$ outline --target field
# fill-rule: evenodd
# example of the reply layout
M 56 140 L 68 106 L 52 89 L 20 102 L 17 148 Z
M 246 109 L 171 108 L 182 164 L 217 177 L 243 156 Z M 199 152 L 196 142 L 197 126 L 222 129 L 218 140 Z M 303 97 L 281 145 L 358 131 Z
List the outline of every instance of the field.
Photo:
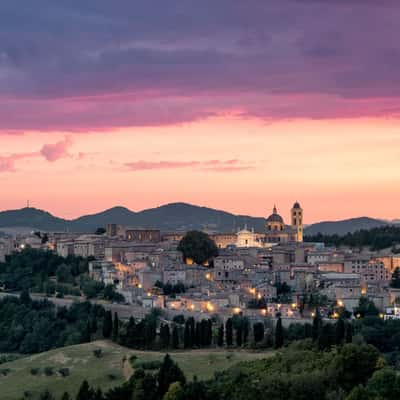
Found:
M 120 384 L 129 377 L 133 370 L 128 359 L 133 355 L 136 355 L 135 364 L 152 361 L 162 360 L 165 353 L 130 350 L 107 341 L 98 341 L 91 343 L 67 347 L 23 358 L 0 365 L 0 370 L 5 371 L 6 375 L 0 374 L 0 396 L 2 400 L 18 400 L 24 397 L 35 400 L 41 391 L 48 389 L 59 398 L 66 389 L 71 395 L 76 393 L 83 379 L 87 379 L 91 385 L 101 388 L 105 390 Z M 189 380 L 195 375 L 200 379 L 206 379 L 212 377 L 214 372 L 228 368 L 238 362 L 268 357 L 271 353 L 257 353 L 242 351 L 194 350 L 193 351 L 171 352 L 171 356 L 181 367 Z M 102 349 L 102 357 L 96 357 L 94 353 L 95 349 Z

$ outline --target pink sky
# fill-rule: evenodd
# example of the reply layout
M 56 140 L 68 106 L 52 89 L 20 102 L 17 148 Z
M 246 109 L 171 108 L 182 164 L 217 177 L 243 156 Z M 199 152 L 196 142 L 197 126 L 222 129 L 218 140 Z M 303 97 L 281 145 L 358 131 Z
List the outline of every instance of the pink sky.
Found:
M 182 201 L 252 215 L 267 216 L 275 202 L 281 214 L 288 220 L 288 211 L 294 201 L 299 200 L 305 210 L 306 223 L 329 219 L 337 219 L 365 215 L 382 218 L 399 218 L 398 205 L 400 194 L 400 139 L 398 121 L 389 119 L 314 120 L 296 120 L 268 123 L 255 119 L 221 117 L 185 124 L 159 127 L 130 128 L 86 134 L 74 134 L 62 132 L 39 133 L 35 132 L 15 135 L 1 135 L 0 182 L 2 189 L 0 209 L 22 208 L 29 199 L 32 206 L 45 209 L 59 216 L 70 218 L 122 204 L 135 211 L 171 202 Z
M 15 209 L 30 204 L 63 217 L 71 218 L 118 205 L 139 210 L 171 202 L 188 202 L 238 213 L 268 216 L 275 202 L 286 221 L 292 203 L 298 200 L 305 209 L 305 223 L 368 215 L 386 219 L 399 218 L 400 186 L 400 4 L 398 0 L 366 1 L 353 0 L 273 1 L 189 0 L 185 1 L 119 0 L 118 5 L 106 0 L 34 0 L 21 6 L 14 0 L 1 0 L 0 8 L 0 210 Z

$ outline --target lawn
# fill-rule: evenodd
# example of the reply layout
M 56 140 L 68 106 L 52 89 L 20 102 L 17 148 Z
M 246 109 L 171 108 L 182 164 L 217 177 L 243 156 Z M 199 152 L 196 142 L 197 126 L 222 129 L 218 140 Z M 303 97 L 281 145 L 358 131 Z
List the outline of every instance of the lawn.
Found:
M 17 360 L 0 365 L 0 371 L 4 371 L 5 375 L 0 374 L 0 399 L 5 400 L 18 400 L 25 397 L 31 400 L 36 400 L 39 393 L 48 388 L 58 399 L 67 390 L 71 395 L 75 395 L 82 381 L 86 378 L 91 385 L 106 390 L 122 383 L 129 377 L 133 370 L 129 359 L 133 354 L 136 358 L 133 366 L 145 362 L 161 360 L 165 354 L 160 352 L 130 350 L 107 341 L 98 341 L 90 343 L 66 347 L 35 355 L 21 358 Z M 189 380 L 195 375 L 200 379 L 212 378 L 214 372 L 228 368 L 238 362 L 268 357 L 271 353 L 261 353 L 241 351 L 223 351 L 211 349 L 207 350 L 179 351 L 171 352 L 171 356 L 181 367 Z M 96 357 L 94 352 L 97 348 L 102 350 L 101 357 Z

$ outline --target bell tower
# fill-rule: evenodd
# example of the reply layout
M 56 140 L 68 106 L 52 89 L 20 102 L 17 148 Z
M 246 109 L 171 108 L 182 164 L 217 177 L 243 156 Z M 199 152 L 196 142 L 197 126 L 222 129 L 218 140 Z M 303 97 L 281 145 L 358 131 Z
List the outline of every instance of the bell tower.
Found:
M 303 210 L 298 202 L 296 201 L 293 206 L 291 210 L 291 223 L 292 227 L 296 232 L 296 242 L 303 242 Z

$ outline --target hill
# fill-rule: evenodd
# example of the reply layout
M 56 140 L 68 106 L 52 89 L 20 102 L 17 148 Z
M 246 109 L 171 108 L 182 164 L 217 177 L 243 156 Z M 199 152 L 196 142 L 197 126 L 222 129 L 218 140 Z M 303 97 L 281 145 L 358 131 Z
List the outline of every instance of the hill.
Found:
M 124 207 L 115 207 L 96 214 L 83 216 L 73 220 L 67 220 L 55 217 L 47 212 L 32 208 L 26 208 L 18 210 L 0 212 L 0 228 L 23 227 L 47 231 L 63 231 L 67 230 L 77 232 L 91 232 L 100 226 L 104 226 L 108 223 L 122 224 L 138 228 L 155 228 L 164 231 L 180 231 L 194 229 L 204 229 L 219 232 L 232 232 L 242 227 L 246 224 L 256 230 L 263 230 L 265 225 L 265 219 L 247 216 L 237 215 L 215 209 L 182 203 L 172 203 L 158 207 L 138 212 L 134 212 Z
M 212 232 L 234 232 L 246 225 L 262 233 L 265 229 L 265 218 L 242 215 L 237 215 L 220 210 L 183 203 L 172 203 L 158 207 L 135 212 L 123 207 L 116 207 L 94 214 L 82 216 L 72 220 L 68 220 L 56 217 L 45 211 L 32 208 L 0 212 L 0 230 L 11 231 L 25 229 L 47 231 L 92 232 L 99 227 L 104 227 L 109 223 L 122 224 L 137 228 L 152 228 L 167 231 L 205 230 Z M 305 230 L 305 235 L 326 234 L 337 234 L 341 235 L 354 232 L 361 229 L 369 229 L 390 224 L 381 220 L 363 217 L 337 221 L 329 221 L 321 222 L 307 226 Z
M 34 208 L 30 208 L 26 207 L 21 209 L 4 211 L 0 212 L 0 228 L 14 228 L 18 227 L 23 228 L 28 228 L 46 231 L 65 231 L 68 227 L 68 221 L 61 218 L 56 217 L 45 211 Z
M 384 221 L 367 217 L 358 217 L 360 218 L 355 218 L 338 221 L 327 221 L 321 222 L 308 226 L 305 230 L 305 235 L 309 236 L 316 235 L 320 233 L 324 235 L 331 235 L 335 234 L 340 235 L 344 235 L 348 233 L 353 233 L 357 231 L 362 229 L 369 230 L 374 228 L 384 226 L 389 224 Z
M 24 392 L 29 392 L 31 400 L 36 400 L 39 393 L 47 388 L 59 399 L 65 390 L 75 395 L 82 381 L 86 378 L 91 386 L 101 387 L 103 391 L 119 385 L 131 375 L 132 369 L 129 359 L 133 353 L 136 357 L 134 366 L 144 362 L 162 360 L 165 354 L 161 352 L 131 350 L 107 341 L 97 341 L 89 343 L 65 347 L 26 357 L 0 365 L 2 371 L 8 370 L 8 374 L 0 377 L 2 400 L 15 400 L 23 398 Z M 259 353 L 240 351 L 233 352 L 214 350 L 197 350 L 185 352 L 174 352 L 170 355 L 180 366 L 189 380 L 195 375 L 200 379 L 211 378 L 215 371 L 221 371 L 241 361 L 253 360 L 267 357 L 274 353 Z M 63 368 L 68 368 L 69 376 L 62 377 L 59 371 Z M 92 352 L 96 349 L 102 349 L 102 356 L 98 359 Z M 53 368 L 53 375 L 49 376 L 45 374 L 45 367 Z M 38 370 L 36 374 L 31 374 L 34 369 Z

